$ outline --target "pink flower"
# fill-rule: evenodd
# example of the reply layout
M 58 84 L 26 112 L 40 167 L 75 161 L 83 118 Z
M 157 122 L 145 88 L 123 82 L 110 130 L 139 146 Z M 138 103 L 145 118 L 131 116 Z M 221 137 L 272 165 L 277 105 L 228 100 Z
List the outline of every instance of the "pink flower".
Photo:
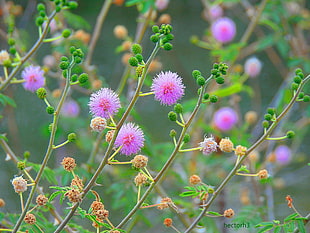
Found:
M 155 99 L 160 101 L 161 104 L 166 105 L 172 105 L 174 104 L 183 96 L 185 87 L 182 82 L 182 78 L 177 75 L 177 73 L 174 73 L 170 71 L 166 71 L 168 72 L 161 72 L 157 77 L 153 79 L 153 82 L 151 88 L 155 95 Z
M 25 81 L 23 84 L 23 87 L 27 90 L 34 92 L 41 87 L 43 87 L 45 83 L 44 72 L 39 66 L 34 66 L 30 65 L 23 70 L 21 75 L 22 77 Z
M 208 155 L 212 153 L 212 152 L 216 152 L 218 147 L 218 146 L 213 137 L 212 136 L 210 137 L 205 137 L 203 142 L 200 142 L 199 145 L 201 147 L 200 151 L 201 150 L 203 154 Z
M 285 145 L 282 145 L 278 146 L 275 150 L 276 159 L 277 163 L 279 163 L 281 165 L 285 165 L 289 163 L 291 159 L 292 156 L 291 151 L 289 147 Z
M 156 0 L 155 4 L 156 8 L 160 11 L 166 9 L 169 3 L 169 0 Z
M 96 92 L 91 94 L 90 100 L 89 102 L 90 112 L 91 112 L 93 116 L 99 116 L 103 118 L 108 118 L 113 115 L 117 113 L 119 108 L 121 107 L 119 98 L 117 94 L 112 90 L 108 88 L 102 88 Z
M 222 17 L 213 22 L 211 27 L 211 31 L 214 38 L 218 41 L 222 43 L 226 43 L 232 41 L 236 34 L 236 27 L 235 23 L 231 19 L 226 17 Z
M 214 5 L 210 7 L 208 13 L 209 16 L 211 20 L 215 20 L 220 17 L 222 17 L 223 13 L 223 10 L 221 6 L 219 5 Z
M 144 135 L 142 131 L 139 127 L 132 123 L 128 123 L 123 125 L 118 134 L 115 141 L 115 146 L 117 147 L 121 146 L 123 147 L 119 150 L 122 154 L 129 155 L 134 154 L 140 151 L 144 144 Z
M 227 131 L 231 129 L 238 121 L 238 116 L 236 112 L 231 108 L 227 107 L 223 107 L 216 111 L 213 117 L 213 121 L 215 125 L 219 130 L 223 131 Z
M 68 117 L 77 117 L 79 115 L 80 109 L 80 108 L 77 102 L 73 100 L 66 100 L 68 101 L 64 102 L 61 112 L 62 115 Z
M 244 68 L 245 73 L 249 75 L 251 77 L 256 77 L 260 73 L 262 66 L 262 64 L 260 60 L 255 57 L 250 57 L 252 58 L 247 59 L 245 63 Z

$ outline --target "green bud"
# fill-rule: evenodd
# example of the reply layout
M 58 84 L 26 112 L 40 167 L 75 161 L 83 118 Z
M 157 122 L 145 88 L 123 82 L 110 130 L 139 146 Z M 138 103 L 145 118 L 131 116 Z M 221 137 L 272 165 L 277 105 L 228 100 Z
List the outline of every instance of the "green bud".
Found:
M 174 107 L 174 111 L 179 114 L 183 112 L 183 106 L 182 105 L 178 103 L 178 105 L 177 103 Z
M 76 47 L 75 46 L 71 46 L 70 49 L 70 53 L 72 54 L 76 51 Z
M 310 96 L 309 95 L 305 95 L 303 98 L 304 103 L 305 102 L 309 102 L 310 100 Z
M 74 56 L 74 61 L 76 64 L 80 64 L 82 62 L 82 58 L 77 56 L 75 58 Z
M 54 114 L 55 111 L 54 108 L 55 107 L 49 106 L 47 107 L 46 108 L 46 112 L 49 114 Z
M 265 114 L 264 117 L 265 120 L 270 121 L 271 121 L 272 117 L 272 115 L 270 114 Z
M 218 69 L 211 69 L 211 74 L 215 76 L 217 76 L 219 73 Z
M 302 79 L 304 79 L 304 75 L 305 74 L 301 73 L 296 74 Z
M 225 81 L 223 77 L 219 76 L 221 77 L 217 77 L 216 80 L 216 82 L 221 85 L 222 83 L 223 85 Z
M 29 151 L 25 151 L 23 154 L 23 156 L 26 160 L 29 159 L 30 155 L 30 152 Z
M 46 12 L 45 11 L 41 11 L 40 10 L 39 15 L 44 18 L 45 16 L 46 18 Z
M 141 45 L 137 44 L 133 44 L 131 48 L 131 50 L 134 55 L 139 54 L 143 53 L 142 52 L 142 48 Z
M 77 74 L 73 74 L 71 77 L 71 82 L 76 82 L 78 79 L 78 75 Z
M 40 2 L 37 6 L 37 11 L 45 11 L 45 5 L 41 3 Z
M 138 66 L 136 69 L 136 74 L 139 78 L 142 74 L 143 72 L 143 67 L 142 66 Z
M 172 131 L 171 129 L 169 134 L 171 138 L 172 136 L 172 138 L 176 136 L 177 133 L 176 132 L 173 128 Z
M 205 93 L 203 97 L 205 100 L 209 99 L 209 94 L 207 93 Z
M 168 113 L 168 118 L 172 121 L 176 121 L 177 119 L 177 114 L 175 112 L 171 111 Z
M 62 8 L 60 6 L 56 6 L 55 9 L 55 10 L 57 13 L 61 11 Z
M 174 39 L 174 35 L 172 34 L 168 34 L 165 36 L 168 40 L 169 41 L 170 41 Z
M 300 84 L 302 80 L 299 76 L 295 76 L 294 78 L 294 82 L 298 84 Z
M 78 49 L 77 48 L 73 54 L 75 56 L 77 56 L 81 58 L 84 58 L 84 54 L 82 50 L 79 48 Z
M 82 73 L 78 78 L 79 83 L 83 84 L 87 82 L 89 77 L 88 74 L 84 73 Z
M 292 139 L 295 135 L 295 132 L 293 131 L 288 131 L 286 134 L 286 135 L 288 139 Z
M 150 38 L 151 41 L 155 43 L 159 41 L 159 36 L 157 35 L 152 35 Z
M 26 166 L 25 162 L 23 161 L 18 161 L 17 164 L 17 168 L 21 170 L 24 170 Z
M 213 69 L 214 69 L 218 70 L 219 68 L 219 64 L 218 63 L 214 63 L 213 65 Z
M 51 132 L 52 132 L 53 127 L 53 123 L 50 123 L 48 127 L 48 131 Z
M 8 45 L 11 46 L 15 45 L 15 39 L 13 38 L 9 38 L 8 41 Z
M 135 57 L 130 57 L 128 61 L 131 66 L 136 67 L 138 66 L 139 62 L 137 58 Z
M 205 84 L 205 78 L 203 76 L 199 76 L 196 80 L 197 84 L 200 86 L 206 85 Z
M 169 40 L 166 36 L 162 38 L 161 42 L 164 44 L 170 41 Z
M 300 92 L 298 96 L 299 99 L 303 99 L 304 95 L 305 95 L 304 92 Z
M 192 75 L 195 79 L 200 76 L 201 76 L 201 72 L 198 70 L 194 70 L 192 71 Z
M 76 134 L 74 133 L 70 133 L 69 135 L 68 133 L 67 139 L 69 142 L 73 142 L 76 141 Z
M 269 126 L 269 122 L 265 120 L 262 122 L 263 129 L 264 128 L 268 128 Z
M 183 141 L 184 143 L 188 143 L 190 140 L 190 136 L 187 132 L 184 136 Z
M 210 194 L 214 193 L 214 188 L 210 187 L 208 187 L 207 192 Z
M 40 16 L 39 15 L 36 19 L 36 24 L 37 26 L 41 26 L 44 22 L 44 18 Z
M 299 86 L 298 84 L 294 82 L 294 84 L 293 82 L 291 86 L 293 90 L 297 90 Z
M 3 62 L 3 66 L 7 67 L 11 67 L 12 63 L 10 59 L 5 60 Z
M 62 31 L 62 35 L 64 38 L 68 38 L 71 34 L 71 30 L 67 29 L 65 29 Z
M 143 60 L 143 58 L 142 54 L 136 54 L 135 56 L 137 59 L 140 64 Z
M 302 69 L 298 68 L 295 70 L 295 74 L 298 75 L 300 73 L 302 73 Z
M 268 114 L 273 115 L 275 114 L 275 108 L 268 108 L 267 111 Z
M 210 102 L 212 103 L 216 103 L 218 101 L 218 97 L 214 95 L 210 96 Z
M 63 77 L 66 78 L 67 78 L 67 73 L 68 75 L 67 70 L 63 70 L 62 73 Z
M 164 50 L 168 51 L 172 50 L 173 46 L 171 43 L 165 43 L 163 46 Z
M 69 60 L 68 57 L 64 56 L 63 56 L 59 59 L 62 61 L 68 61 Z
M 46 98 L 47 94 L 46 89 L 42 87 L 38 89 L 37 89 L 36 93 L 38 97 L 38 98 L 42 99 Z
M 65 70 L 68 69 L 69 65 L 70 65 L 69 62 L 63 61 L 61 63 L 60 61 L 59 67 L 61 70 Z
M 154 33 L 158 33 L 159 31 L 159 27 L 157 25 L 153 25 L 155 26 L 152 26 L 152 32 Z
M 9 53 L 13 55 L 16 53 L 16 48 L 13 46 L 12 45 L 9 49 Z
M 77 8 L 78 7 L 78 3 L 74 1 L 69 1 L 68 4 L 69 9 L 71 9 L 72 10 Z

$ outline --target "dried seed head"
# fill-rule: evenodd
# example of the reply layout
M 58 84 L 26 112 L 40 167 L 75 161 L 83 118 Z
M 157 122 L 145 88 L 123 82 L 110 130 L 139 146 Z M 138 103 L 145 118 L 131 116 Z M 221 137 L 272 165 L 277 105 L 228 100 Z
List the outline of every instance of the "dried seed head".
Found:
M 93 201 L 91 205 L 91 206 L 93 213 L 96 211 L 100 210 L 104 210 L 104 204 L 101 202 L 97 201 Z
M 70 187 L 73 188 L 83 189 L 84 185 L 82 181 L 82 179 L 80 179 L 76 174 L 74 178 L 75 179 L 72 179 Z
M 137 186 L 141 185 L 146 184 L 147 180 L 147 178 L 143 173 L 139 173 L 135 178 L 134 181 L 136 185 Z
M 93 131 L 100 132 L 102 132 L 105 128 L 107 126 L 107 122 L 105 118 L 100 117 L 96 117 L 91 120 L 90 127 L 91 127 Z
M 232 218 L 234 215 L 234 210 L 230 208 L 230 209 L 225 210 L 223 215 L 225 216 L 223 217 Z
M 104 221 L 98 218 L 96 218 L 96 221 L 94 221 L 93 221 L 92 225 L 94 228 L 98 228 L 101 226 L 96 222 L 97 221 L 101 223 L 104 223 L 102 222 Z
M 5 206 L 6 203 L 5 202 L 1 197 L 0 199 L 0 208 Z
M 24 221 L 28 224 L 32 225 L 36 223 L 36 218 L 33 214 L 29 213 L 27 214 L 26 215 L 24 219 Z
M 167 227 L 171 227 L 173 222 L 171 218 L 165 218 L 163 224 Z
M 286 199 L 288 202 L 287 204 L 289 208 L 292 208 L 293 206 L 293 200 L 289 194 L 288 196 L 287 194 Z
M 197 175 L 192 175 L 191 177 L 190 175 L 189 182 L 191 185 L 196 185 L 201 183 L 201 178 Z
M 126 38 L 128 34 L 127 28 L 125 26 L 121 25 L 117 25 L 117 27 L 116 25 L 113 31 L 115 37 L 119 39 L 126 39 Z
M 106 141 L 109 142 L 112 140 L 115 130 L 111 130 L 107 132 L 105 138 Z
M 79 190 L 75 189 L 70 189 L 72 190 L 68 190 L 65 194 L 65 196 L 67 196 L 70 202 L 76 203 L 77 202 L 81 202 L 82 200 L 82 195 Z
M 169 205 L 174 205 L 174 204 L 170 198 L 168 197 L 164 197 L 166 198 L 162 198 L 160 203 L 157 207 L 157 209 L 160 209 L 161 210 L 169 207 Z
M 261 170 L 257 173 L 257 174 L 259 178 L 260 179 L 264 179 L 268 178 L 268 171 L 265 169 Z
M 132 161 L 131 159 L 132 165 L 136 168 L 142 168 L 147 166 L 148 161 L 148 157 L 147 157 L 143 155 L 136 155 Z
M 41 194 L 38 196 L 37 195 L 36 202 L 39 206 L 43 206 L 46 205 L 47 201 L 48 203 L 48 199 L 45 195 Z
M 109 215 L 109 211 L 104 209 L 100 209 L 102 210 L 98 210 L 94 213 L 96 216 L 96 217 L 102 220 L 106 219 L 106 217 L 107 219 Z
M 239 145 L 235 148 L 235 154 L 238 156 L 244 156 L 247 150 L 247 148 L 243 146 Z
M 228 153 L 233 151 L 234 146 L 232 142 L 229 138 L 224 138 L 220 140 L 219 146 L 220 150 L 224 152 L 228 152 Z
M 64 157 L 61 163 L 66 171 L 71 172 L 73 171 L 76 166 L 75 159 L 70 157 Z
M 16 193 L 18 193 L 25 192 L 27 189 L 27 181 L 21 176 L 17 177 L 16 177 L 12 180 L 12 184 Z

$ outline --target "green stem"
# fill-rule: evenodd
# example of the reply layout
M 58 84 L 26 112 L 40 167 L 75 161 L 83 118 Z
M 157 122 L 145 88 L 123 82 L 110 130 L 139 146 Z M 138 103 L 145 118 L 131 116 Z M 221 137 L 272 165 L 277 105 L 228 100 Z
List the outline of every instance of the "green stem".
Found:
M 0 91 L 4 90 L 10 83 L 13 78 L 21 68 L 24 63 L 36 52 L 43 42 L 44 39 L 48 32 L 48 27 L 51 21 L 54 17 L 56 14 L 55 10 L 48 18 L 46 22 L 46 26 L 43 31 L 42 34 L 33 46 L 23 58 L 21 58 L 20 63 L 20 64 L 13 69 L 8 77 L 0 86 Z
M 61 148 L 59 147 L 61 147 L 69 143 L 69 142 L 67 139 L 66 141 L 56 146 L 54 144 L 53 149 Z
M 188 152 L 193 151 L 200 150 L 203 148 L 201 147 L 196 147 L 196 148 L 182 149 L 179 150 L 179 152 Z
M 64 37 L 61 35 L 53 38 L 44 39 L 43 42 L 45 43 L 52 42 L 59 39 L 62 39 Z
M 299 93 L 302 89 L 305 83 L 310 80 L 310 75 L 308 75 L 303 81 L 300 85 L 295 94 L 289 103 L 286 107 L 282 112 L 263 135 L 247 150 L 246 153 L 234 167 L 226 177 L 215 191 L 212 196 L 206 204 L 205 204 L 203 209 L 196 219 L 195 219 L 191 225 L 184 233 L 188 233 L 192 231 L 203 217 L 207 211 L 208 209 L 229 181 L 230 181 L 237 171 L 246 157 L 264 141 L 266 140 L 266 139 L 274 129 L 277 125 L 277 124 L 287 113 L 291 108 L 295 102 L 298 97 Z
M 105 134 L 103 130 L 102 132 L 99 133 L 96 139 L 95 144 L 96 145 L 94 145 L 88 160 L 87 163 L 87 164 L 92 165 L 94 162 L 95 158 L 98 153 L 100 145 L 103 139 Z
M 145 96 L 151 95 L 155 93 L 153 92 L 149 92 L 145 93 L 140 93 L 139 95 L 140 97 Z
M 24 79 L 20 79 L 20 80 L 15 79 L 14 81 L 14 79 L 9 82 L 12 84 L 18 84 L 26 82 L 25 81 Z

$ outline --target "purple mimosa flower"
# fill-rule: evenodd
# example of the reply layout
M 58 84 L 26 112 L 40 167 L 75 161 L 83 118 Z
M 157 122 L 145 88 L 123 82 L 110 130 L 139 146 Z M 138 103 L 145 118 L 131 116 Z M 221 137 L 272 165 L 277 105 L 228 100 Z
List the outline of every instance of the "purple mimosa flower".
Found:
M 44 72 L 39 66 L 34 66 L 30 65 L 23 70 L 21 75 L 22 77 L 25 81 L 23 84 L 23 87 L 27 90 L 34 92 L 38 89 L 44 86 L 45 83 Z
M 285 165 L 289 163 L 291 159 L 292 155 L 291 151 L 289 147 L 285 145 L 280 145 L 275 149 L 274 153 L 275 153 L 277 163 L 279 163 L 281 165 Z
M 166 105 L 172 105 L 174 104 L 183 96 L 185 87 L 182 82 L 182 78 L 177 75 L 179 74 L 168 71 L 166 72 L 161 72 L 161 73 L 157 75 L 157 77 L 153 79 L 153 82 L 151 88 L 155 95 L 155 99 L 160 101 L 161 104 Z
M 137 126 L 133 123 L 127 123 L 122 126 L 116 138 L 115 142 L 115 146 L 118 147 L 122 146 L 123 147 L 119 150 L 122 154 L 129 155 L 134 154 L 140 151 L 144 144 L 144 135 L 142 130 Z
M 155 7 L 156 5 L 157 10 L 161 11 L 167 8 L 168 4 L 169 4 L 169 0 L 156 0 L 155 3 Z
M 212 152 L 216 152 L 218 147 L 218 146 L 213 137 L 212 136 L 210 137 L 205 137 L 203 142 L 200 142 L 199 145 L 201 147 L 200 151 L 201 150 L 203 154 L 208 155 L 212 153 Z
M 238 116 L 236 112 L 232 108 L 228 107 L 223 107 L 216 111 L 213 117 L 213 121 L 216 127 L 217 128 L 222 131 L 227 131 L 231 129 L 238 121 Z
M 226 43 L 232 41 L 236 34 L 236 27 L 235 23 L 231 19 L 226 17 L 222 17 L 213 22 L 211 27 L 211 31 L 214 38 L 218 41 L 222 43 Z
M 91 94 L 90 100 L 89 103 L 90 111 L 94 117 L 99 116 L 103 118 L 108 118 L 113 115 L 117 113 L 119 108 L 121 107 L 119 98 L 117 94 L 112 90 L 108 88 L 101 88 L 100 90 L 96 92 Z
M 250 76 L 251 77 L 256 77 L 260 73 L 262 66 L 262 64 L 260 60 L 255 57 L 250 57 L 252 58 L 247 59 L 244 66 L 244 72 Z
M 68 100 L 64 102 L 61 112 L 62 115 L 68 117 L 77 117 L 79 115 L 80 109 L 80 108 L 77 102 L 73 100 Z

